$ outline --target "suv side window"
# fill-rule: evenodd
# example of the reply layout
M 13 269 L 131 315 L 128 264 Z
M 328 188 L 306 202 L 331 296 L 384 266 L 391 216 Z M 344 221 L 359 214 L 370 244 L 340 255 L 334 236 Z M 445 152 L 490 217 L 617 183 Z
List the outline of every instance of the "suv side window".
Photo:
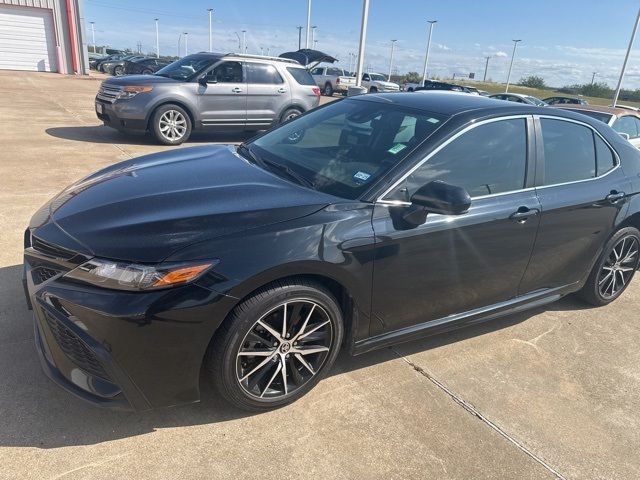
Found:
M 620 133 L 624 133 L 628 134 L 631 138 L 635 138 L 639 136 L 638 129 L 638 125 L 634 117 L 630 116 L 624 116 L 616 120 L 613 126 L 614 130 Z
M 324 69 L 324 67 L 318 67 L 314 69 L 311 72 L 312 75 L 323 75 Z
M 284 82 L 281 76 L 278 72 L 275 66 L 269 64 L 255 63 L 248 62 L 250 63 L 246 63 L 248 84 L 281 84 Z
M 384 199 L 408 201 L 418 188 L 432 181 L 439 180 L 465 188 L 472 197 L 520 190 L 524 187 L 527 158 L 527 133 L 526 121 L 524 118 L 495 121 L 475 127 L 447 145 L 430 158 L 405 179 L 394 192 Z
M 545 185 L 551 185 L 594 178 L 596 174 L 596 158 L 593 131 L 585 126 L 571 122 L 546 118 L 540 120 L 544 146 L 545 168 Z
M 231 61 L 226 61 L 219 64 L 206 74 L 207 81 L 221 83 L 243 83 L 243 70 L 241 62 Z

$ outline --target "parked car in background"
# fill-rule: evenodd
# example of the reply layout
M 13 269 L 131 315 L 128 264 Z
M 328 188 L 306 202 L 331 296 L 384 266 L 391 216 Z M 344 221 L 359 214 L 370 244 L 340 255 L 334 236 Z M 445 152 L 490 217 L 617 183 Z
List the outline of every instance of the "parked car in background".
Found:
M 151 132 L 161 144 L 176 145 L 188 139 L 192 130 L 235 131 L 239 130 L 258 131 L 286 121 L 317 106 L 320 99 L 320 90 L 310 73 L 296 61 L 280 58 L 233 54 L 199 53 L 187 56 L 168 65 L 152 75 L 135 75 L 111 78 L 102 83 L 95 100 L 95 107 L 98 118 L 107 126 L 123 131 L 135 133 Z
M 143 410 L 199 401 L 203 376 L 234 407 L 259 412 L 289 404 L 309 392 L 330 370 L 342 348 L 354 355 L 543 306 L 575 292 L 589 305 L 604 306 L 619 298 L 633 279 L 640 261 L 640 153 L 602 122 L 569 111 L 503 102 L 472 95 L 433 92 L 360 95 L 328 104 L 241 145 L 208 145 L 167 151 L 111 165 L 71 185 L 36 212 L 24 234 L 24 286 L 34 317 L 35 342 L 43 369 L 54 382 L 87 401 L 106 407 Z M 314 81 L 299 64 L 231 56 L 218 58 L 213 62 L 257 64 L 264 85 L 275 85 L 273 71 L 288 79 L 290 69 Z M 189 71 L 202 72 L 199 61 L 211 62 L 213 54 L 200 54 L 177 61 L 165 73 L 165 84 Z M 210 85 L 243 88 L 223 81 L 242 73 L 238 65 L 213 66 Z M 344 385 L 358 389 L 358 382 L 343 382 L 338 390 L 328 388 L 313 401 L 340 401 Z M 575 328 L 556 333 L 572 340 Z M 515 349 L 508 349 L 515 362 L 523 356 Z M 608 330 L 605 337 L 625 333 Z
M 423 85 L 418 86 L 413 89 L 413 91 L 435 90 L 444 91 L 451 91 L 465 93 L 469 93 L 469 91 L 462 86 L 455 84 L 445 82 L 430 80 L 426 80 Z
M 172 61 L 167 59 L 157 58 L 145 58 L 137 60 L 124 60 L 124 74 L 128 75 L 133 74 L 139 74 L 148 75 L 156 72 L 162 68 L 170 64 Z
M 550 105 L 574 104 L 581 105 L 587 105 L 588 103 L 586 100 L 578 98 L 573 97 L 561 96 L 554 96 L 543 99 L 543 101 Z
M 96 71 L 105 72 L 105 64 L 112 62 L 116 62 L 125 58 L 131 57 L 133 55 L 129 55 L 120 53 L 116 54 L 109 55 L 96 62 L 95 67 Z
M 91 69 L 95 70 L 98 62 L 106 58 L 108 56 L 107 55 L 96 53 L 89 52 L 88 55 L 89 65 L 90 69 Z
M 537 106 L 548 106 L 547 103 L 535 97 L 528 95 L 513 93 L 500 93 L 498 94 L 489 95 L 488 97 L 500 100 L 504 100 L 512 102 L 521 103 Z
M 349 86 L 355 86 L 356 82 L 356 78 L 341 68 L 330 66 L 318 66 L 309 71 L 325 96 L 332 96 L 336 92 L 346 95 Z
M 590 105 L 555 105 L 556 108 L 576 112 L 596 119 L 608 125 L 625 138 L 635 147 L 640 148 L 640 112 L 620 107 L 610 107 Z
M 400 88 L 398 84 L 393 82 L 387 81 L 385 76 L 381 74 L 377 73 L 363 73 L 362 79 L 361 86 L 367 89 L 369 93 L 378 93 L 399 92 Z
M 116 60 L 112 60 L 105 62 L 101 65 L 102 71 L 111 75 L 117 76 L 121 76 L 125 74 L 125 61 L 134 61 L 143 59 L 148 57 L 140 55 L 130 55 Z

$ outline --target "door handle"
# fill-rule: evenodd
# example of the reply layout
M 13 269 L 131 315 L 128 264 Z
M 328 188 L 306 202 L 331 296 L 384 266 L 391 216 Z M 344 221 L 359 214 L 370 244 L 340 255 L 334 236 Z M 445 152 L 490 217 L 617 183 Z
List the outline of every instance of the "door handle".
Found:
M 281 87 L 277 89 L 277 92 L 280 93 L 286 93 L 287 90 L 283 87 Z
M 533 208 L 529 208 L 525 206 L 522 206 L 517 209 L 517 211 L 513 213 L 509 216 L 510 219 L 515 221 L 519 223 L 525 223 L 528 219 L 530 217 L 538 215 L 540 213 L 539 209 Z
M 613 190 L 610 194 L 605 197 L 605 200 L 612 204 L 616 204 L 617 203 L 625 198 L 625 194 L 624 192 L 620 192 Z
M 232 90 L 232 92 L 237 93 L 241 93 L 242 91 L 242 89 L 238 87 L 234 87 Z

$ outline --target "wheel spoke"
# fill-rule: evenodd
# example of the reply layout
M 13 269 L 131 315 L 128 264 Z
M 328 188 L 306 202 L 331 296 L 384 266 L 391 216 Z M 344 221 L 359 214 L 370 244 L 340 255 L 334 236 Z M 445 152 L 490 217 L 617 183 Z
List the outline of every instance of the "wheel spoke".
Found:
M 261 320 L 260 320 L 256 323 L 261 326 L 277 339 L 281 341 L 281 337 L 279 333 L 269 325 Z
M 295 365 L 293 356 L 288 357 L 290 358 L 284 360 L 289 363 L 289 370 L 291 373 L 291 375 L 296 386 L 299 386 L 303 384 L 305 380 L 304 379 Z
M 304 346 L 306 347 L 296 348 L 291 351 L 302 355 L 306 355 L 324 352 L 329 351 L 329 347 L 323 346 Z
M 273 356 L 275 356 L 276 352 L 274 351 L 271 355 L 267 357 L 255 367 L 248 373 L 243 376 L 240 380 L 242 382 L 269 362 Z
M 282 358 L 281 361 L 282 368 L 281 371 L 283 382 L 284 394 L 286 395 L 288 394 L 287 375 L 286 361 L 285 358 Z
M 275 372 L 273 374 L 263 390 L 260 395 L 260 398 L 262 398 L 271 385 L 274 380 L 280 371 L 282 367 L 282 363 L 278 362 Z
M 272 355 L 275 351 L 276 350 L 245 350 L 238 353 L 238 356 L 246 356 L 263 357 Z
M 620 287 L 623 288 L 626 284 L 626 282 L 624 274 L 622 271 L 618 271 L 618 272 L 620 275 L 620 279 L 621 283 Z
M 601 285 L 606 281 L 611 278 L 611 277 L 613 274 L 613 270 L 610 270 L 608 274 L 601 280 L 600 279 L 599 285 Z
M 325 320 L 327 321 L 322 322 L 314 327 L 310 330 L 302 335 L 301 335 L 296 339 L 300 340 L 304 339 L 306 337 L 317 330 L 331 322 L 329 320 Z
M 283 339 L 286 338 L 287 328 L 287 304 L 286 302 L 283 306 L 283 315 L 282 330 L 282 334 L 281 336 Z
M 315 371 L 311 365 L 305 360 L 303 356 L 298 353 L 295 353 L 295 358 L 304 366 L 309 370 L 311 374 L 315 375 Z

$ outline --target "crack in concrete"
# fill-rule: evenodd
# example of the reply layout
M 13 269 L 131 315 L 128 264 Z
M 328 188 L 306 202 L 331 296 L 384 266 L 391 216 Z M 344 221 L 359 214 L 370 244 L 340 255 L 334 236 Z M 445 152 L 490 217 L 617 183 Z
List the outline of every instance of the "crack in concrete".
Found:
M 390 350 L 409 365 L 417 372 L 428 380 L 445 393 L 465 410 L 474 416 L 508 441 L 521 451 L 543 467 L 552 474 L 559 480 L 568 480 L 564 476 L 551 466 L 546 461 L 530 450 L 523 444 L 489 419 L 472 405 L 450 389 L 431 374 L 391 347 Z

